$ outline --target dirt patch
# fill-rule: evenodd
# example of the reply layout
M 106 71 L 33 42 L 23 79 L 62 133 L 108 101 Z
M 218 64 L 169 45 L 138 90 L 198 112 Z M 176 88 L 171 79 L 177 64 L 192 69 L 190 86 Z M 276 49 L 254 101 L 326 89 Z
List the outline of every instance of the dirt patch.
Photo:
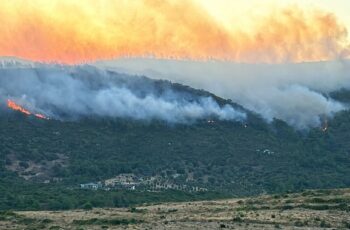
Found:
M 56 159 L 51 161 L 47 160 L 43 160 L 39 162 L 35 162 L 30 160 L 28 161 L 21 161 L 17 159 L 16 155 L 11 154 L 6 156 L 7 160 L 6 169 L 13 172 L 17 172 L 18 176 L 23 178 L 26 180 L 30 180 L 48 183 L 55 180 L 59 180 L 59 178 L 54 178 L 55 170 L 64 167 L 68 166 L 68 157 L 62 154 L 56 154 Z

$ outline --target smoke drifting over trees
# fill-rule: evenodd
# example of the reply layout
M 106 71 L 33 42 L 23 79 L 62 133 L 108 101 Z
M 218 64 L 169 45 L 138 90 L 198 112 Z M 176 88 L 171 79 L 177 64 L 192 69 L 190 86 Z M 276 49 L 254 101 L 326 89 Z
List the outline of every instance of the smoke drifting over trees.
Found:
M 0 69 L 0 102 L 6 107 L 6 100 L 10 99 L 32 112 L 58 119 L 74 119 L 82 116 L 119 117 L 147 120 L 157 119 L 173 123 L 186 123 L 201 119 L 214 118 L 224 120 L 244 120 L 246 116 L 245 112 L 230 105 L 219 105 L 209 94 L 201 95 L 193 93 L 189 90 L 180 89 L 167 81 L 157 81 L 142 77 L 136 77 L 130 75 L 142 75 L 156 79 L 165 79 L 208 91 L 226 99 L 229 99 L 262 116 L 267 122 L 271 122 L 274 118 L 281 119 L 297 129 L 307 129 L 321 126 L 325 118 L 332 118 L 337 112 L 348 109 L 348 105 L 337 101 L 327 95 L 332 92 L 342 89 L 350 89 L 350 77 L 348 73 L 350 68 L 350 62 L 345 60 L 328 62 L 290 64 L 242 64 L 227 62 L 210 61 L 205 62 L 150 59 L 137 58 L 98 62 L 90 66 L 78 66 L 72 67 L 40 64 L 9 59 L 5 61 L 6 65 Z
M 39 113 L 55 119 L 74 119 L 83 116 L 118 117 L 142 120 L 151 120 L 155 119 L 173 123 L 185 123 L 192 122 L 198 119 L 213 118 L 223 120 L 241 120 L 245 119 L 245 113 L 235 109 L 230 105 L 221 106 L 212 98 L 208 96 L 198 96 L 182 90 L 176 90 L 169 81 L 154 81 L 143 77 L 134 77 L 100 70 L 87 66 L 72 67 L 52 66 L 43 66 L 31 68 L 0 68 L 0 99 L 2 106 L 6 106 L 6 100 L 10 99 L 34 113 Z
M 118 59 L 120 60 L 99 62 L 95 64 L 104 68 L 108 68 L 131 74 L 143 74 L 156 79 L 167 79 L 209 91 L 221 97 L 229 99 L 259 114 L 269 122 L 276 118 L 283 120 L 298 129 L 305 129 L 320 126 L 324 117 L 331 117 L 336 113 L 349 107 L 326 96 L 331 92 L 344 88 L 350 89 L 350 62 L 345 60 L 341 61 L 291 64 L 242 64 L 227 62 L 211 61 L 207 62 L 143 59 Z

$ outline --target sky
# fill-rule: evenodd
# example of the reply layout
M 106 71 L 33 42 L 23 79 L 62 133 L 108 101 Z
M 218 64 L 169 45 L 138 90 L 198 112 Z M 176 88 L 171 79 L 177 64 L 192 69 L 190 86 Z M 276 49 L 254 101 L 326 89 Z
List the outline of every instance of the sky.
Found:
M 234 21 L 235 18 L 241 18 L 248 14 L 252 12 L 259 13 L 263 10 L 264 12 L 267 8 L 276 7 L 286 7 L 292 5 L 298 5 L 305 8 L 316 8 L 333 13 L 338 17 L 339 21 L 345 25 L 349 30 L 350 26 L 350 16 L 349 12 L 350 6 L 350 1 L 346 0 L 263 0 L 265 1 L 257 0 L 248 0 L 244 1 L 240 0 L 196 0 L 197 3 L 203 6 L 209 12 L 219 20 L 223 23 L 229 26 L 231 25 L 230 21 Z
M 249 63 L 276 63 L 321 61 L 348 58 L 350 54 L 348 31 L 350 24 L 350 17 L 345 10 L 350 8 L 350 2 L 345 0 L 321 1 L 304 0 L 264 1 L 252 0 L 248 1 L 226 0 L 90 0 L 83 1 L 77 0 L 30 0 L 3 1 L 0 7 L 2 21 L 0 28 L 0 56 L 14 56 L 35 61 L 73 64 L 124 57 L 150 57 L 172 59 L 206 60 L 210 59 Z

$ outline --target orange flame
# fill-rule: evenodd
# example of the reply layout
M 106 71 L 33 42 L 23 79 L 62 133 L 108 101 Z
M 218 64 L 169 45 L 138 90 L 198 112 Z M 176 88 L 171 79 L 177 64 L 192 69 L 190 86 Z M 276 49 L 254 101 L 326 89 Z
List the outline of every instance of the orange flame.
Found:
M 38 117 L 36 118 L 45 119 L 49 119 L 47 117 L 42 114 L 34 114 L 34 116 Z
M 349 57 L 349 44 L 346 28 L 338 22 L 337 18 L 333 14 L 316 10 L 303 10 L 295 6 L 271 12 L 268 16 L 255 20 L 252 26 L 244 31 L 225 27 L 192 0 L 173 1 L 169 0 L 145 0 L 133 1 L 111 0 L 98 1 L 92 0 L 33 0 L 29 1 L 17 0 L 1 1 L 0 10 L 1 19 L 0 28 L 0 56 L 15 56 L 37 61 L 67 63 L 78 63 L 100 59 L 106 59 L 119 57 L 148 56 L 159 58 L 207 60 L 208 59 L 229 60 L 241 62 L 265 62 L 270 63 L 291 61 L 296 62 L 328 60 L 341 57 Z M 241 19 L 237 19 L 234 23 L 239 24 Z
M 9 99 L 7 101 L 7 105 L 10 109 L 21 112 L 22 113 L 28 115 L 32 115 L 32 114 L 32 113 L 24 108 L 17 104 L 13 101 Z M 42 114 L 33 114 L 35 117 L 42 119 L 48 119 L 47 117 Z
M 27 110 L 23 108 L 17 104 L 13 101 L 8 99 L 7 102 L 7 106 L 12 109 L 16 111 L 18 111 L 27 115 L 32 115 L 30 114 L 32 113 Z

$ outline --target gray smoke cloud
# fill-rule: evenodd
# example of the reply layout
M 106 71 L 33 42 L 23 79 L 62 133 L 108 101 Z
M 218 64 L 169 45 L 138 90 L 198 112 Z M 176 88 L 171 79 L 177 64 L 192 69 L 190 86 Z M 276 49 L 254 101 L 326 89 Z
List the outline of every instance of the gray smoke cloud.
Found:
M 299 129 L 306 129 L 319 126 L 322 121 L 322 117 L 331 117 L 336 113 L 349 107 L 329 98 L 326 94 L 343 88 L 350 89 L 350 61 L 343 60 L 328 62 L 291 64 L 243 64 L 228 62 L 212 61 L 204 62 L 148 59 L 138 58 L 131 59 L 121 59 L 110 61 L 98 62 L 94 64 L 101 68 L 112 69 L 131 74 L 143 74 L 156 79 L 165 79 L 189 85 L 193 87 L 207 90 L 221 97 L 229 99 L 259 114 L 268 121 L 278 118 Z
M 139 120 L 162 120 L 167 122 L 182 123 L 192 122 L 198 119 L 215 118 L 215 119 L 240 121 L 245 119 L 246 114 L 234 108 L 228 104 L 221 106 L 210 96 L 199 96 L 182 89 L 177 90 L 170 82 L 150 80 L 144 77 L 134 77 L 97 69 L 90 66 L 83 66 L 71 67 L 42 65 L 29 67 L 30 63 L 13 63 L 6 62 L 0 69 L 0 103 L 4 108 L 7 98 L 35 113 L 41 113 L 51 118 L 64 119 L 78 118 L 82 116 L 97 116 L 131 118 Z

